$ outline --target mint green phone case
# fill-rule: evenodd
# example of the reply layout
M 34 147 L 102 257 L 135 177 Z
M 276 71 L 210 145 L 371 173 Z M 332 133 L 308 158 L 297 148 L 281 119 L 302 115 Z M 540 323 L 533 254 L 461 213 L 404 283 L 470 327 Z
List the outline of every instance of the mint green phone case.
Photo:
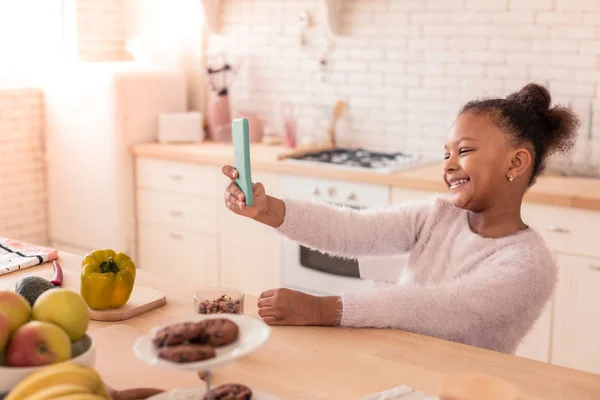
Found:
M 244 194 L 246 205 L 250 207 L 253 205 L 253 194 L 252 187 L 251 168 L 249 142 L 249 124 L 247 118 L 239 118 L 232 121 L 232 138 L 234 150 L 234 166 L 239 174 L 236 182 Z

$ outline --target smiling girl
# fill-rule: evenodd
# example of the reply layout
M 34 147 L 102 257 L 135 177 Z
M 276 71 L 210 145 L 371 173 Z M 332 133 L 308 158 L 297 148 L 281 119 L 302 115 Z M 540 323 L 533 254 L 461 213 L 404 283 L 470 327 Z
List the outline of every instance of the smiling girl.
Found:
M 543 170 L 548 156 L 556 152 L 566 152 L 574 146 L 579 120 L 572 110 L 559 106 L 551 106 L 551 96 L 545 88 L 536 84 L 528 84 L 519 91 L 504 98 L 471 101 L 463 107 L 450 129 L 444 149 L 445 161 L 441 177 L 449 188 L 449 196 L 434 196 L 424 201 L 393 206 L 385 209 L 356 210 L 291 199 L 282 200 L 267 195 L 261 183 L 254 184 L 254 205 L 246 208 L 243 194 L 234 181 L 238 172 L 231 166 L 224 166 L 222 172 L 231 179 L 225 193 L 225 205 L 234 212 L 275 228 L 283 235 L 305 246 L 340 257 L 389 256 L 408 254 L 408 264 L 398 264 L 400 280 L 392 287 L 357 293 L 345 293 L 340 296 L 315 296 L 283 288 L 265 291 L 258 300 L 259 314 L 266 323 L 276 325 L 319 325 L 357 327 L 395 328 L 513 354 L 542 312 L 555 287 L 557 270 L 554 260 L 542 237 L 521 219 L 521 207 L 524 194 Z

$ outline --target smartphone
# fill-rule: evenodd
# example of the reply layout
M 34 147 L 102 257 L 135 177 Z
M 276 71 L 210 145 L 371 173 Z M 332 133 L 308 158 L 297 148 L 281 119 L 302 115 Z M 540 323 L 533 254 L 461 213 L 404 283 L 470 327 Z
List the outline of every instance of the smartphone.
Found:
M 236 182 L 244 194 L 246 206 L 251 207 L 253 204 L 253 196 L 251 172 L 249 133 L 249 124 L 247 118 L 239 118 L 232 121 L 232 137 L 234 152 L 234 166 L 238 172 L 238 178 L 236 178 Z

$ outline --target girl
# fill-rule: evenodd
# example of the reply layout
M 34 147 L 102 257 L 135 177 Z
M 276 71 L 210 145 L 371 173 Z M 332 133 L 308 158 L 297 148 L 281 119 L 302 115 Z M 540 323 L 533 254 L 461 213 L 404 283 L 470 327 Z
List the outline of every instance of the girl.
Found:
M 449 195 L 380 210 L 356 210 L 291 199 L 283 200 L 267 195 L 261 183 L 254 184 L 254 205 L 246 208 L 243 194 L 234 181 L 238 174 L 232 166 L 224 166 L 222 172 L 231 179 L 225 193 L 225 205 L 234 212 L 275 228 L 282 234 L 308 247 L 342 257 L 409 255 L 407 266 L 401 266 L 401 279 L 392 287 L 365 292 L 321 297 L 286 289 L 267 290 L 258 299 L 259 314 L 267 324 L 395 328 L 512 354 L 542 312 L 555 287 L 557 270 L 554 260 L 542 237 L 523 222 L 520 213 L 524 194 L 544 169 L 546 158 L 554 152 L 567 152 L 574 144 L 579 123 L 577 116 L 569 109 L 559 106 L 550 107 L 551 96 L 544 87 L 531 83 L 507 97 L 469 102 L 461 109 L 447 136 L 442 177 L 449 190 Z

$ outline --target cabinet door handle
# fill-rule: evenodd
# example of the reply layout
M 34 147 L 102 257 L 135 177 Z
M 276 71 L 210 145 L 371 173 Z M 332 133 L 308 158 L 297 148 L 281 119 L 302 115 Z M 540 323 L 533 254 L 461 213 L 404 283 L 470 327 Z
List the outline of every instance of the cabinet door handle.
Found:
M 600 264 L 591 264 L 590 263 L 589 268 L 595 271 L 600 271 Z
M 181 180 L 182 176 L 178 174 L 169 173 L 171 174 L 168 175 L 171 180 Z
M 570 231 L 568 229 L 555 226 L 551 225 L 548 225 L 546 229 L 547 229 L 547 231 L 559 233 L 569 233 Z
M 183 238 L 182 234 L 173 232 L 169 232 L 169 236 L 174 239 L 179 240 Z
M 175 216 L 173 217 L 178 217 L 182 215 L 182 212 L 178 210 L 169 210 L 170 215 Z

